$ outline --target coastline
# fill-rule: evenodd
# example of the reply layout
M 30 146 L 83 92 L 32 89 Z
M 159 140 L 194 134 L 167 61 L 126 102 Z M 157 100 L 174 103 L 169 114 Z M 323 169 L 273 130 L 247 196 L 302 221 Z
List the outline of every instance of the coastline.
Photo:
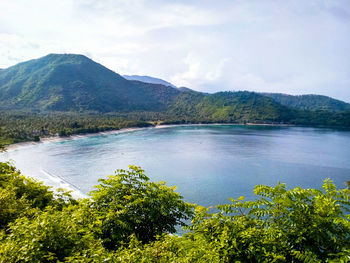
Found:
M 122 128 L 122 129 L 106 131 L 94 133 L 78 134 L 74 134 L 70 136 L 66 137 L 59 137 L 58 135 L 49 137 L 40 137 L 40 141 L 36 142 L 32 141 L 21 142 L 12 144 L 6 146 L 6 151 L 13 151 L 24 147 L 36 145 L 45 143 L 58 142 L 70 140 L 74 140 L 82 138 L 92 137 L 102 135 L 106 135 L 123 133 L 155 128 L 157 129 L 164 128 L 176 127 L 195 126 L 254 126 L 259 126 L 282 127 L 293 127 L 296 125 L 284 124 L 268 124 L 246 123 L 193 123 L 188 124 L 162 124 L 148 127 L 144 127 Z
M 42 137 L 41 136 L 40 141 L 36 142 L 32 141 L 21 142 L 12 144 L 6 146 L 6 151 L 13 151 L 18 149 L 24 147 L 42 144 L 45 143 L 58 142 L 70 140 L 74 140 L 82 138 L 91 137 L 101 135 L 106 135 L 123 133 L 146 129 L 151 128 L 149 127 L 142 127 L 140 128 L 136 127 L 134 128 L 122 128 L 122 129 L 106 131 L 94 133 L 79 134 L 75 134 L 67 137 L 59 137 L 58 135 L 49 137 Z
M 175 127 L 194 126 L 260 126 L 279 127 L 297 127 L 297 126 L 289 124 L 276 124 L 252 123 L 192 123 L 188 124 L 167 124 L 157 125 L 152 128 L 160 128 Z
M 174 127 L 199 126 L 223 126 L 221 125 L 230 126 L 254 126 L 252 125 L 261 126 L 286 126 L 288 125 L 272 124 L 267 124 L 239 123 L 193 123 L 189 124 L 162 124 L 146 127 L 142 127 L 122 128 L 117 130 L 113 130 L 94 133 L 79 134 L 75 134 L 68 137 L 59 137 L 58 135 L 49 137 L 43 137 L 37 142 L 32 141 L 22 142 L 11 144 L 6 147 L 6 151 L 0 154 L 5 154 L 8 152 L 12 152 L 23 148 L 42 144 L 72 140 L 74 140 L 102 135 L 106 135 L 119 134 L 143 130 L 150 129 L 162 129 Z M 41 168 L 37 173 L 33 174 L 27 174 L 27 176 L 35 179 L 45 183 L 45 185 L 51 186 L 54 191 L 60 188 L 70 191 L 74 198 L 79 198 L 86 197 L 86 194 L 82 192 L 80 188 L 72 184 L 64 178 L 59 175 L 52 173 Z
M 137 130 L 141 130 L 151 128 L 149 127 L 142 127 L 138 128 L 124 128 L 117 130 L 113 130 L 95 133 L 81 134 L 72 135 L 68 137 L 63 137 L 55 136 L 40 138 L 40 141 L 36 142 L 30 141 L 17 143 L 6 146 L 6 152 L 0 152 L 0 154 L 6 154 L 14 151 L 19 150 L 25 147 L 54 142 L 58 142 L 70 140 L 74 140 L 78 139 L 102 135 L 106 135 L 123 133 L 132 132 Z M 51 187 L 55 191 L 59 188 L 61 188 L 71 192 L 72 197 L 77 199 L 81 198 L 85 198 L 88 196 L 82 192 L 80 188 L 68 181 L 60 175 L 54 174 L 45 170 L 41 168 L 37 173 L 33 174 L 27 173 L 26 176 L 42 182 L 46 185 Z
M 286 127 L 284 128 L 293 127 L 301 127 L 296 125 L 284 124 L 266 124 L 244 123 L 194 123 L 190 124 L 163 124 L 148 127 L 144 127 L 124 128 L 117 130 L 113 130 L 101 132 L 84 134 L 76 134 L 69 137 L 64 137 L 54 136 L 41 138 L 41 141 L 37 142 L 23 142 L 9 145 L 7 149 L 9 153 L 17 150 L 20 152 L 22 148 L 27 147 L 43 144 L 43 143 L 60 142 L 70 140 L 77 140 L 90 137 L 118 134 L 133 132 L 144 130 L 161 129 L 171 128 L 176 127 L 190 127 L 231 126 L 239 128 L 250 127 L 254 126 L 259 127 L 263 126 L 270 127 Z M 27 176 L 43 182 L 46 185 L 51 186 L 55 190 L 58 188 L 62 188 L 72 192 L 71 193 L 74 198 L 87 197 L 78 186 L 72 184 L 67 180 L 54 172 L 45 169 L 40 167 L 39 171 L 32 171 L 26 172 Z M 0 153 L 5 159 L 7 154 L 6 152 Z M 27 149 L 22 149 L 26 151 Z

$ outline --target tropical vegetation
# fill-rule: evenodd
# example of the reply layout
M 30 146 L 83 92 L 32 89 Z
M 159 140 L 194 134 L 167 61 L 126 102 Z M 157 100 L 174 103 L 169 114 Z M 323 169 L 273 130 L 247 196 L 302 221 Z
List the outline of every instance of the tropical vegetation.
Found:
M 20 63 L 0 71 L 0 146 L 23 141 L 39 141 L 41 137 L 58 135 L 65 136 L 76 134 L 114 130 L 127 127 L 141 127 L 160 124 L 199 123 L 242 123 L 281 124 L 336 127 L 350 127 L 350 104 L 324 96 L 314 95 L 294 96 L 282 94 L 264 94 L 246 91 L 207 93 L 197 92 L 190 89 L 125 79 L 120 75 L 82 55 L 66 54 L 51 54 L 44 57 Z
M 283 184 L 279 184 L 274 187 L 262 185 L 255 186 L 256 200 L 246 200 L 242 197 L 231 198 L 228 204 L 219 205 L 214 209 L 186 203 L 174 187 L 167 187 L 164 182 L 152 183 L 140 167 L 130 166 L 129 170 L 117 170 L 115 174 L 99 181 L 99 185 L 85 198 L 76 200 L 71 197 L 70 193 L 60 189 L 54 191 L 40 182 L 24 176 L 11 163 L 0 163 L 0 262 L 348 262 L 350 254 L 350 189 L 337 189 L 330 180 L 324 180 L 323 189 L 305 189 L 299 188 L 289 189 Z M 187 225 L 187 232 L 181 236 L 174 234 L 178 225 Z

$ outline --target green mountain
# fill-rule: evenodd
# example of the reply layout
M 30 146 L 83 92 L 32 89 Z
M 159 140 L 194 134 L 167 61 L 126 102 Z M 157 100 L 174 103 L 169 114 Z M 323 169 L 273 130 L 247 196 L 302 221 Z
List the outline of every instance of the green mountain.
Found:
M 261 95 L 262 94 L 247 91 L 231 92 L 220 92 L 213 94 L 206 94 L 192 91 L 188 91 L 181 94 L 170 107 L 169 111 L 171 116 L 179 116 L 200 120 L 204 120 L 210 122 L 288 122 L 294 118 L 295 112 L 291 109 L 276 102 L 272 99 Z
M 164 110 L 174 97 L 180 92 L 173 88 L 161 85 L 152 84 L 135 81 L 129 81 L 114 72 L 82 55 L 62 54 L 51 54 L 41 58 L 21 63 L 9 68 L 1 70 L 0 75 L 0 108 L 5 109 L 36 110 L 45 111 L 95 111 L 102 112 L 121 111 L 144 110 Z
M 48 113 L 46 112 L 112 113 L 134 118 L 144 121 L 159 121 L 175 123 L 194 122 L 248 122 L 271 123 L 287 123 L 309 125 L 327 125 L 350 126 L 349 119 L 350 109 L 349 104 L 328 97 L 313 95 L 293 96 L 281 94 L 263 94 L 245 91 L 237 92 L 220 92 L 213 94 L 197 92 L 187 88 L 175 88 L 165 85 L 128 80 L 118 74 L 82 55 L 66 54 L 51 54 L 44 57 L 24 62 L 0 71 L 0 110 Z
M 321 95 L 296 95 L 296 96 L 278 93 L 261 93 L 264 95 L 273 99 L 279 103 L 288 107 L 300 109 L 305 110 L 312 110 L 312 111 L 316 110 L 337 111 L 343 111 L 350 110 L 350 104 L 339 100 L 333 99 L 333 98 Z

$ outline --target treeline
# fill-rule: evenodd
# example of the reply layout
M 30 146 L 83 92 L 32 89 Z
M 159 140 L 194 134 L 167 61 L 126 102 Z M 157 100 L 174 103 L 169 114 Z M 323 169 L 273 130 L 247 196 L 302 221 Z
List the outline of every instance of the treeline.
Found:
M 206 96 L 198 92 L 191 91 L 182 93 L 166 112 L 164 122 L 169 123 L 216 123 L 214 122 L 230 123 L 286 124 L 308 126 L 339 127 L 346 128 L 350 128 L 350 111 L 306 110 L 287 107 L 277 102 L 273 99 L 262 95 L 258 93 L 244 91 L 236 92 L 220 92 Z
M 0 146 L 25 141 L 39 141 L 41 137 L 56 136 L 69 136 L 75 134 L 93 133 L 131 127 L 145 127 L 160 124 L 221 123 L 232 123 L 283 124 L 345 128 L 350 128 L 350 111 L 342 111 L 332 112 L 320 110 L 314 111 L 291 109 L 279 104 L 273 100 L 255 93 L 247 92 L 223 92 L 214 94 L 210 96 L 204 96 L 200 93 L 190 92 L 184 94 L 165 112 L 151 112 L 147 111 L 100 113 L 96 112 L 47 112 L 41 113 L 10 111 L 0 111 Z
M 297 188 L 288 190 L 283 183 L 273 187 L 261 185 L 255 187 L 254 192 L 257 196 L 256 201 L 245 201 L 243 197 L 232 199 L 230 204 L 216 206 L 218 212 L 213 213 L 207 208 L 186 203 L 173 187 L 169 187 L 162 183 L 151 182 L 142 169 L 131 165 L 129 170 L 119 170 L 114 174 L 105 179 L 100 179 L 99 183 L 87 198 L 76 200 L 71 197 L 69 192 L 62 191 L 54 192 L 48 187 L 39 182 L 24 176 L 9 163 L 0 163 L 0 262 L 241 262 L 348 262 L 350 253 L 350 223 L 349 219 L 350 189 L 337 190 L 330 180 L 324 180 L 323 190 Z M 186 227 L 188 232 L 182 236 L 172 235 L 177 225 L 183 225 L 190 220 L 191 224 Z
M 336 111 L 350 111 L 350 104 L 343 101 L 337 100 L 327 96 L 308 94 L 310 95 L 292 95 L 277 93 L 261 93 L 265 96 L 272 98 L 279 103 L 288 107 L 300 109 L 305 110 L 313 110 Z
M 58 136 L 69 136 L 73 134 L 79 134 L 92 133 L 113 130 L 117 130 L 122 128 L 135 127 L 144 127 L 151 126 L 153 122 L 145 121 L 149 118 L 140 114 L 137 115 L 132 113 L 126 114 L 118 114 L 80 113 L 40 113 L 18 112 L 10 111 L 12 112 L 0 112 L 0 144 L 4 145 L 14 143 L 26 141 L 39 141 L 41 137 Z
M 299 125 L 312 126 L 317 126 L 334 127 L 345 128 L 350 129 L 350 111 L 344 111 L 332 112 L 321 110 L 312 111 L 300 110 L 295 110 L 296 112 L 295 118 L 291 120 L 291 124 Z

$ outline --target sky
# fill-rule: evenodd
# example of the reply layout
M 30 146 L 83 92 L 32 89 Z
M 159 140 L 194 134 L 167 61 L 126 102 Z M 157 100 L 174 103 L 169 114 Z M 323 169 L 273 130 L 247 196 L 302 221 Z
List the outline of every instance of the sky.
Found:
M 167 0 L 4 0 L 0 0 L 0 68 L 5 68 L 23 61 L 44 56 L 50 53 L 70 53 L 83 54 L 120 74 L 137 75 L 146 75 L 161 78 L 178 86 L 185 86 L 196 90 L 210 93 L 225 90 L 245 90 L 261 92 L 276 92 L 292 94 L 321 94 L 350 102 L 350 0 Z

